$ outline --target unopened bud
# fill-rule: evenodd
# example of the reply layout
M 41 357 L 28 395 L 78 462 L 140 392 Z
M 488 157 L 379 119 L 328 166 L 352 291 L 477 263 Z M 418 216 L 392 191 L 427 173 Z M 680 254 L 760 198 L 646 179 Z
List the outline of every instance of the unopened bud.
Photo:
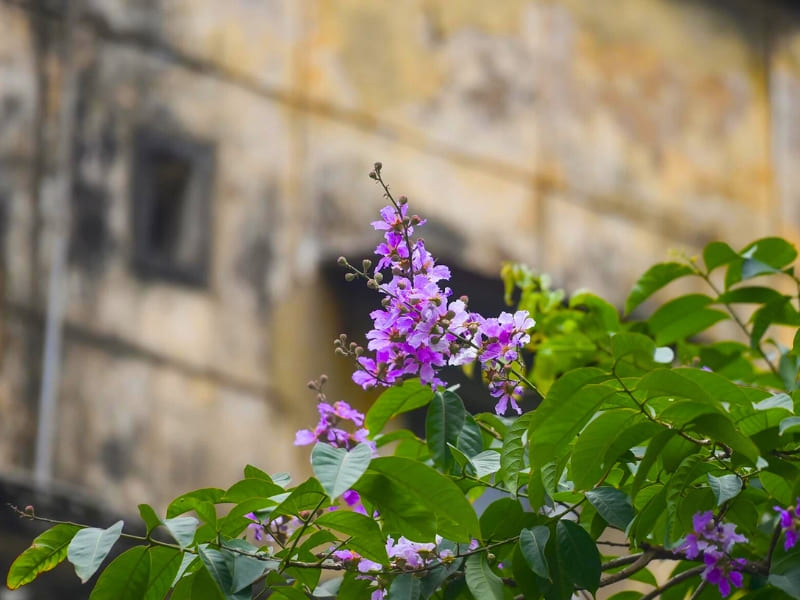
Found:
M 372 261 L 368 259 L 363 259 L 362 262 L 362 270 L 366 272 L 367 271 L 369 270 L 372 264 Z
M 369 174 L 369 177 L 374 180 L 377 180 L 378 178 L 378 177 L 375 171 L 371 171 Z
M 356 357 L 360 357 L 363 353 L 364 351 L 363 347 L 359 346 L 357 346 L 354 351 L 354 353 Z
M 341 344 L 346 344 L 348 339 L 346 334 L 343 333 L 339 335 L 339 339 Z
M 31 505 L 27 505 L 26 507 L 25 505 L 24 512 L 31 515 L 35 514 L 34 513 L 34 507 Z
M 405 195 L 401 195 L 398 199 L 398 204 L 402 206 L 408 203 L 408 199 Z
M 374 279 L 377 283 L 381 283 L 383 280 L 383 275 L 379 272 L 374 275 Z
M 340 347 L 336 347 L 334 353 L 337 355 L 345 356 L 347 355 L 346 351 L 342 348 Z
M 419 225 L 420 221 L 421 223 L 421 218 L 417 215 L 413 215 L 411 218 L 411 224 L 414 225 Z
M 337 264 L 340 266 L 347 266 L 347 260 L 344 256 L 340 256 L 337 260 Z
M 375 172 L 379 173 L 381 171 L 382 167 L 382 163 L 380 162 L 375 162 L 374 164 L 374 168 Z
M 487 554 L 487 558 L 489 562 L 494 562 L 496 559 L 496 555 L 490 552 L 488 553 Z
M 316 389 L 316 383 L 312 380 L 308 382 L 307 383 L 307 387 L 310 389 Z
M 350 282 L 352 282 L 355 278 L 355 274 L 350 272 L 349 272 L 344 275 L 344 277 L 345 281 Z
M 320 384 L 324 385 L 325 384 L 326 384 L 328 380 L 328 376 L 325 374 L 321 374 L 319 380 Z
M 377 281 L 374 279 L 369 279 L 367 282 L 367 287 L 370 289 L 377 290 L 379 286 L 378 285 Z

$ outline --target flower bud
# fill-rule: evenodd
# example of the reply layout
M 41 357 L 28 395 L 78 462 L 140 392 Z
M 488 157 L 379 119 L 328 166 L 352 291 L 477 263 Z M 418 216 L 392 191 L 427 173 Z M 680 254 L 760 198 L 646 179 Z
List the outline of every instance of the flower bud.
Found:
M 383 275 L 379 272 L 374 275 L 374 280 L 378 283 L 380 284 L 383 280 Z
M 375 162 L 374 165 L 374 169 L 376 173 L 380 173 L 380 172 L 382 168 L 382 163 L 380 162 Z
M 378 178 L 378 177 L 375 171 L 371 171 L 369 174 L 369 177 L 374 180 L 377 180 Z
M 320 384 L 324 385 L 325 384 L 326 384 L 328 380 L 328 376 L 325 374 L 321 374 L 319 380 Z
M 352 282 L 355 278 L 355 274 L 350 272 L 349 272 L 344 275 L 344 277 L 345 281 L 350 282 Z
M 372 264 L 372 261 L 368 259 L 363 259 L 362 262 L 362 270 L 366 272 L 367 271 L 369 270 Z
M 347 260 L 344 256 L 340 256 L 337 260 L 337 264 L 340 266 L 347 266 Z
M 408 199 L 405 195 L 401 195 L 398 199 L 398 204 L 402 206 L 408 203 Z
M 359 346 L 357 346 L 354 351 L 354 353 L 356 357 L 360 357 L 363 353 L 364 351 L 363 347 Z
M 34 513 L 34 509 L 33 505 L 27 505 L 26 507 L 25 505 L 24 512 L 31 515 L 35 514 Z
M 367 282 L 367 287 L 370 289 L 377 290 L 379 286 L 378 285 L 377 281 L 374 279 L 369 279 Z
M 315 383 L 312 379 L 311 381 L 308 381 L 307 384 L 306 384 L 309 389 L 316 389 L 316 381 Z
M 340 347 L 336 347 L 334 352 L 336 355 L 345 356 L 347 355 L 346 351 L 342 348 Z

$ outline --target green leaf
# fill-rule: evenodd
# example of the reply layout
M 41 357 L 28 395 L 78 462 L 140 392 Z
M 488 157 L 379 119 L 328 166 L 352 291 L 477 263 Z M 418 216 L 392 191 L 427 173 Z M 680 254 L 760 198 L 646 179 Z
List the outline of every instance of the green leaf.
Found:
M 743 303 L 762 304 L 770 302 L 781 298 L 782 296 L 777 290 L 770 288 L 758 286 L 752 286 L 748 287 L 742 287 L 727 291 L 718 296 L 714 303 L 730 304 Z
M 232 561 L 233 556 L 228 552 L 221 551 L 211 548 L 200 548 L 198 552 L 201 559 L 209 574 L 223 593 L 227 593 L 231 591 L 231 587 L 233 582 Z
M 271 566 L 269 562 L 261 560 L 257 558 L 241 555 L 234 555 L 232 562 L 231 577 L 231 585 L 230 589 L 233 594 L 238 593 L 246 589 L 254 582 L 263 575 L 266 570 Z M 250 599 L 249 591 L 246 597 Z M 271 567 L 275 568 L 274 563 Z
M 540 407 L 534 412 L 529 431 L 531 465 L 539 467 L 547 463 L 564 451 L 575 436 L 602 404 L 617 393 L 616 389 L 604 384 L 588 384 L 574 392 L 569 398 L 563 401 L 558 393 L 558 381 L 552 388 Z M 539 411 L 546 407 L 543 418 L 537 418 Z
M 182 549 L 193 544 L 195 532 L 199 525 L 199 521 L 194 517 L 177 517 L 164 520 L 163 523 L 173 537 L 179 544 Z
M 556 526 L 556 543 L 560 564 L 577 587 L 589 590 L 594 594 L 598 588 L 601 574 L 601 559 L 595 543 L 586 531 L 578 525 L 569 521 L 559 520 Z
M 318 480 L 314 478 L 310 478 L 293 489 L 285 500 L 284 500 L 274 509 L 272 514 L 276 516 L 283 515 L 298 515 L 301 511 L 310 510 L 318 506 L 322 500 L 323 504 L 319 507 L 324 508 L 327 496 L 325 491 Z
M 366 443 L 360 443 L 349 451 L 343 448 L 336 448 L 326 443 L 317 443 L 313 449 L 311 455 L 312 470 L 330 498 L 335 499 L 350 488 L 361 476 L 366 471 L 372 457 L 372 450 Z
M 138 507 L 139 513 L 146 526 L 146 530 L 148 537 L 154 529 L 162 524 L 161 520 L 153 508 L 147 504 L 139 504 Z
M 405 380 L 402 385 L 390 387 L 381 394 L 366 414 L 365 426 L 373 436 L 381 432 L 388 421 L 400 414 L 425 406 L 432 400 L 434 394 L 432 389 L 428 386 L 421 384 L 418 379 Z
M 503 600 L 503 582 L 491 569 L 484 553 L 470 555 L 467 559 L 465 567 L 465 578 L 469 589 L 474 597 L 483 600 Z
M 141 600 L 145 595 L 147 591 L 150 573 L 150 557 L 145 546 L 137 546 L 125 552 L 112 561 L 100 575 L 94 588 L 88 600 Z
M 703 331 L 720 320 L 726 319 L 730 316 L 725 312 L 705 307 L 714 301 L 709 297 L 701 294 L 691 294 L 677 298 L 666 303 L 656 310 L 648 320 L 649 329 L 655 336 L 655 343 L 660 346 L 673 343 L 692 336 Z
M 333 512 L 325 513 L 314 521 L 316 525 L 344 533 L 352 538 L 347 545 L 366 558 L 381 564 L 388 564 L 388 558 L 385 547 L 385 540 L 376 521 L 364 515 L 344 510 L 338 510 Z
M 496 473 L 500 468 L 500 454 L 494 450 L 486 450 L 472 457 L 470 461 L 475 469 L 477 478 L 481 478 Z
M 150 564 L 148 575 L 148 581 L 143 600 L 163 600 L 169 590 L 182 563 L 183 553 L 177 549 L 155 546 L 148 549 Z
M 244 471 L 243 473 L 245 478 L 262 479 L 272 483 L 272 479 L 267 473 L 255 466 L 249 464 L 244 467 Z
M 633 519 L 635 515 L 635 511 L 628 496 L 625 492 L 609 486 L 602 486 L 585 493 L 586 498 L 609 525 L 624 531 Z
M 493 501 L 487 506 L 481 515 L 479 520 L 483 539 L 487 541 L 494 541 L 512 538 L 519 533 L 526 516 L 519 500 L 505 497 Z
M 759 479 L 765 491 L 783 505 L 788 506 L 794 503 L 795 499 L 792 487 L 792 482 L 788 481 L 784 476 L 767 471 L 762 471 L 759 475 Z
M 82 528 L 75 525 L 59 524 L 47 530 L 35 538 L 30 546 L 13 561 L 7 576 L 6 584 L 9 589 L 14 590 L 35 580 L 38 575 L 51 570 L 67 558 L 68 547 L 72 539 Z
M 167 508 L 166 517 L 172 518 L 194 509 L 199 504 L 208 503 L 215 504 L 220 502 L 226 491 L 218 488 L 203 488 L 180 496 L 173 500 Z
M 520 532 L 519 543 L 520 549 L 523 556 L 528 565 L 535 574 L 544 579 L 549 579 L 549 567 L 545 553 L 546 545 L 550 537 L 550 529 L 544 526 L 537 526 L 531 529 L 524 529 Z
M 392 583 L 389 589 L 388 597 L 394 600 L 418 600 L 421 596 L 422 581 L 411 573 L 398 575 Z
M 703 251 L 703 257 L 707 270 L 709 273 L 718 267 L 740 258 L 738 254 L 727 244 L 723 242 L 715 241 L 708 244 Z
M 432 468 L 415 461 L 399 457 L 382 457 L 373 460 L 366 472 L 353 488 L 376 507 L 384 521 L 384 533 L 404 535 L 411 539 L 432 539 L 437 533 L 443 537 L 458 542 L 469 542 L 471 538 L 479 536 L 480 528 L 477 516 L 472 506 L 455 483 Z
M 751 317 L 752 326 L 750 340 L 751 348 L 757 349 L 760 341 L 762 337 L 770 325 L 786 325 L 795 327 L 800 326 L 800 314 L 794 307 L 791 302 L 791 297 L 787 296 L 782 296 L 779 298 L 769 302 L 755 311 Z
M 800 431 L 800 417 L 788 417 L 783 419 L 780 423 L 779 428 L 779 435 L 789 432 L 795 432 Z
M 776 559 L 770 567 L 770 573 L 768 579 L 768 584 L 772 585 L 782 590 L 794 598 L 800 597 L 800 553 L 796 550 Z
M 77 575 L 83 584 L 92 577 L 108 554 L 122 533 L 124 523 L 121 519 L 107 529 L 93 528 L 85 528 L 78 532 L 69 544 L 67 558 L 74 566 Z
M 644 455 L 638 466 L 631 489 L 631 497 L 635 498 L 640 490 L 647 480 L 647 477 L 652 467 L 660 457 L 661 451 L 671 438 L 676 435 L 671 431 L 664 431 L 655 435 L 648 445 Z
M 282 487 L 275 484 L 270 480 L 269 481 L 262 478 L 246 478 L 239 481 L 229 488 L 221 500 L 221 502 L 237 504 L 251 498 L 268 498 L 282 493 L 285 491 Z
M 428 408 L 426 419 L 426 431 L 427 445 L 435 464 L 445 472 L 449 472 L 452 468 L 454 460 L 448 444 L 456 446 L 469 457 L 470 455 L 459 441 L 465 435 L 472 442 L 468 444 L 470 450 L 480 451 L 482 447 L 479 428 L 473 419 L 468 425 L 468 416 L 461 399 L 457 394 L 449 391 L 436 393 Z M 474 431 L 463 431 L 468 428 Z
M 511 492 L 512 496 L 516 496 L 520 486 L 520 472 L 524 467 L 524 442 L 532 413 L 527 413 L 515 419 L 510 426 L 504 439 L 500 457 L 501 465 L 501 478 L 507 489 Z
M 755 444 L 749 438 L 738 431 L 733 423 L 727 415 L 719 414 L 707 414 L 699 417 L 692 422 L 693 428 L 705 435 L 709 436 L 715 440 L 726 444 L 732 448 L 734 452 L 740 453 L 744 458 L 748 459 L 751 463 L 755 464 L 759 456 L 759 450 Z
M 610 465 L 604 463 L 604 458 L 607 451 L 614 442 L 617 436 L 631 427 L 646 420 L 638 410 L 622 408 L 610 410 L 600 414 L 585 427 L 576 441 L 572 454 L 572 479 L 576 490 L 585 489 L 594 485 Z
M 743 485 L 742 481 L 736 474 L 728 474 L 718 477 L 713 476 L 709 473 L 707 476 L 708 482 L 716 500 L 718 506 L 735 497 L 741 492 Z
M 667 263 L 660 263 L 653 266 L 644 273 L 637 282 L 627 299 L 625 305 L 625 314 L 629 314 L 637 307 L 654 293 L 669 283 L 676 279 L 693 274 L 692 270 L 689 266 L 679 263 L 669 262 Z
M 756 260 L 776 270 L 781 269 L 793 262 L 797 257 L 797 250 L 794 245 L 784 239 L 777 237 L 767 237 L 755 241 L 747 245 L 739 254 L 746 259 Z

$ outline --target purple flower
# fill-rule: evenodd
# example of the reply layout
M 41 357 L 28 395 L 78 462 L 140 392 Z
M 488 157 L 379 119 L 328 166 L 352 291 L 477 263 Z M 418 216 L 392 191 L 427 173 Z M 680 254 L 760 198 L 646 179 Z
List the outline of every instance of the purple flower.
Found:
M 319 441 L 324 441 L 334 446 L 349 449 L 362 442 L 370 444 L 375 453 L 374 443 L 367 441 L 368 431 L 362 427 L 364 423 L 364 415 L 343 401 L 338 401 L 332 405 L 321 401 L 317 406 L 320 417 L 320 421 L 314 430 L 303 429 L 296 432 L 294 445 L 309 445 Z M 342 422 L 349 422 L 359 429 L 352 433 L 337 426 Z
M 361 573 L 368 573 L 382 570 L 383 566 L 380 564 L 365 558 L 361 558 L 357 567 L 357 570 Z
M 798 498 L 795 506 L 784 509 L 778 506 L 773 507 L 779 514 L 779 524 L 785 534 L 784 545 L 784 549 L 788 550 L 796 545 L 798 540 L 798 525 L 800 525 L 800 498 Z
M 692 521 L 693 525 L 693 532 L 687 535 L 683 543 L 677 550 L 685 554 L 687 558 L 694 559 L 702 554 L 703 561 L 706 566 L 701 575 L 703 579 L 717 586 L 723 598 L 731 593 L 731 584 L 736 587 L 742 587 L 742 570 L 746 564 L 746 560 L 739 558 L 731 558 L 730 554 L 735 544 L 748 541 L 746 537 L 736 532 L 734 524 L 716 522 L 713 515 L 712 510 L 694 514 Z
M 528 332 L 535 324 L 526 311 L 504 312 L 498 317 L 489 319 L 468 311 L 466 297 L 451 302 L 452 291 L 441 284 L 451 276 L 448 266 L 438 264 L 420 239 L 412 239 L 413 225 L 423 225 L 425 220 L 408 216 L 408 205 L 387 206 L 380 210 L 381 219 L 372 223 L 375 229 L 384 232 L 384 242 L 377 246 L 376 253 L 380 258 L 375 272 L 390 268 L 393 279 L 379 286 L 379 293 L 384 295 L 383 308 L 372 312 L 373 329 L 367 333 L 368 347 L 373 356 L 360 356 L 357 361 L 358 366 L 351 379 L 365 390 L 377 386 L 391 386 L 407 377 L 419 377 L 421 382 L 435 388 L 447 385 L 439 376 L 439 371 L 447 365 L 462 365 L 478 360 L 488 383 L 490 394 L 497 399 L 496 412 L 504 415 L 509 405 L 517 412 L 522 413 L 517 403 L 523 391 L 517 369 L 521 369 L 520 350 L 531 340 Z

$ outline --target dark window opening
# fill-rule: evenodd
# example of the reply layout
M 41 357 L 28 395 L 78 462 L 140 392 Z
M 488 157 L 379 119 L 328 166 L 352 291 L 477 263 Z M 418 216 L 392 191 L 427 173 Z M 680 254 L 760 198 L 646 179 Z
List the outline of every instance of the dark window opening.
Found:
M 210 196 L 214 148 L 209 144 L 143 130 L 137 135 L 133 177 L 133 207 L 134 243 L 133 260 L 136 271 L 140 276 L 166 279 L 190 285 L 205 286 L 208 281 L 210 237 Z

